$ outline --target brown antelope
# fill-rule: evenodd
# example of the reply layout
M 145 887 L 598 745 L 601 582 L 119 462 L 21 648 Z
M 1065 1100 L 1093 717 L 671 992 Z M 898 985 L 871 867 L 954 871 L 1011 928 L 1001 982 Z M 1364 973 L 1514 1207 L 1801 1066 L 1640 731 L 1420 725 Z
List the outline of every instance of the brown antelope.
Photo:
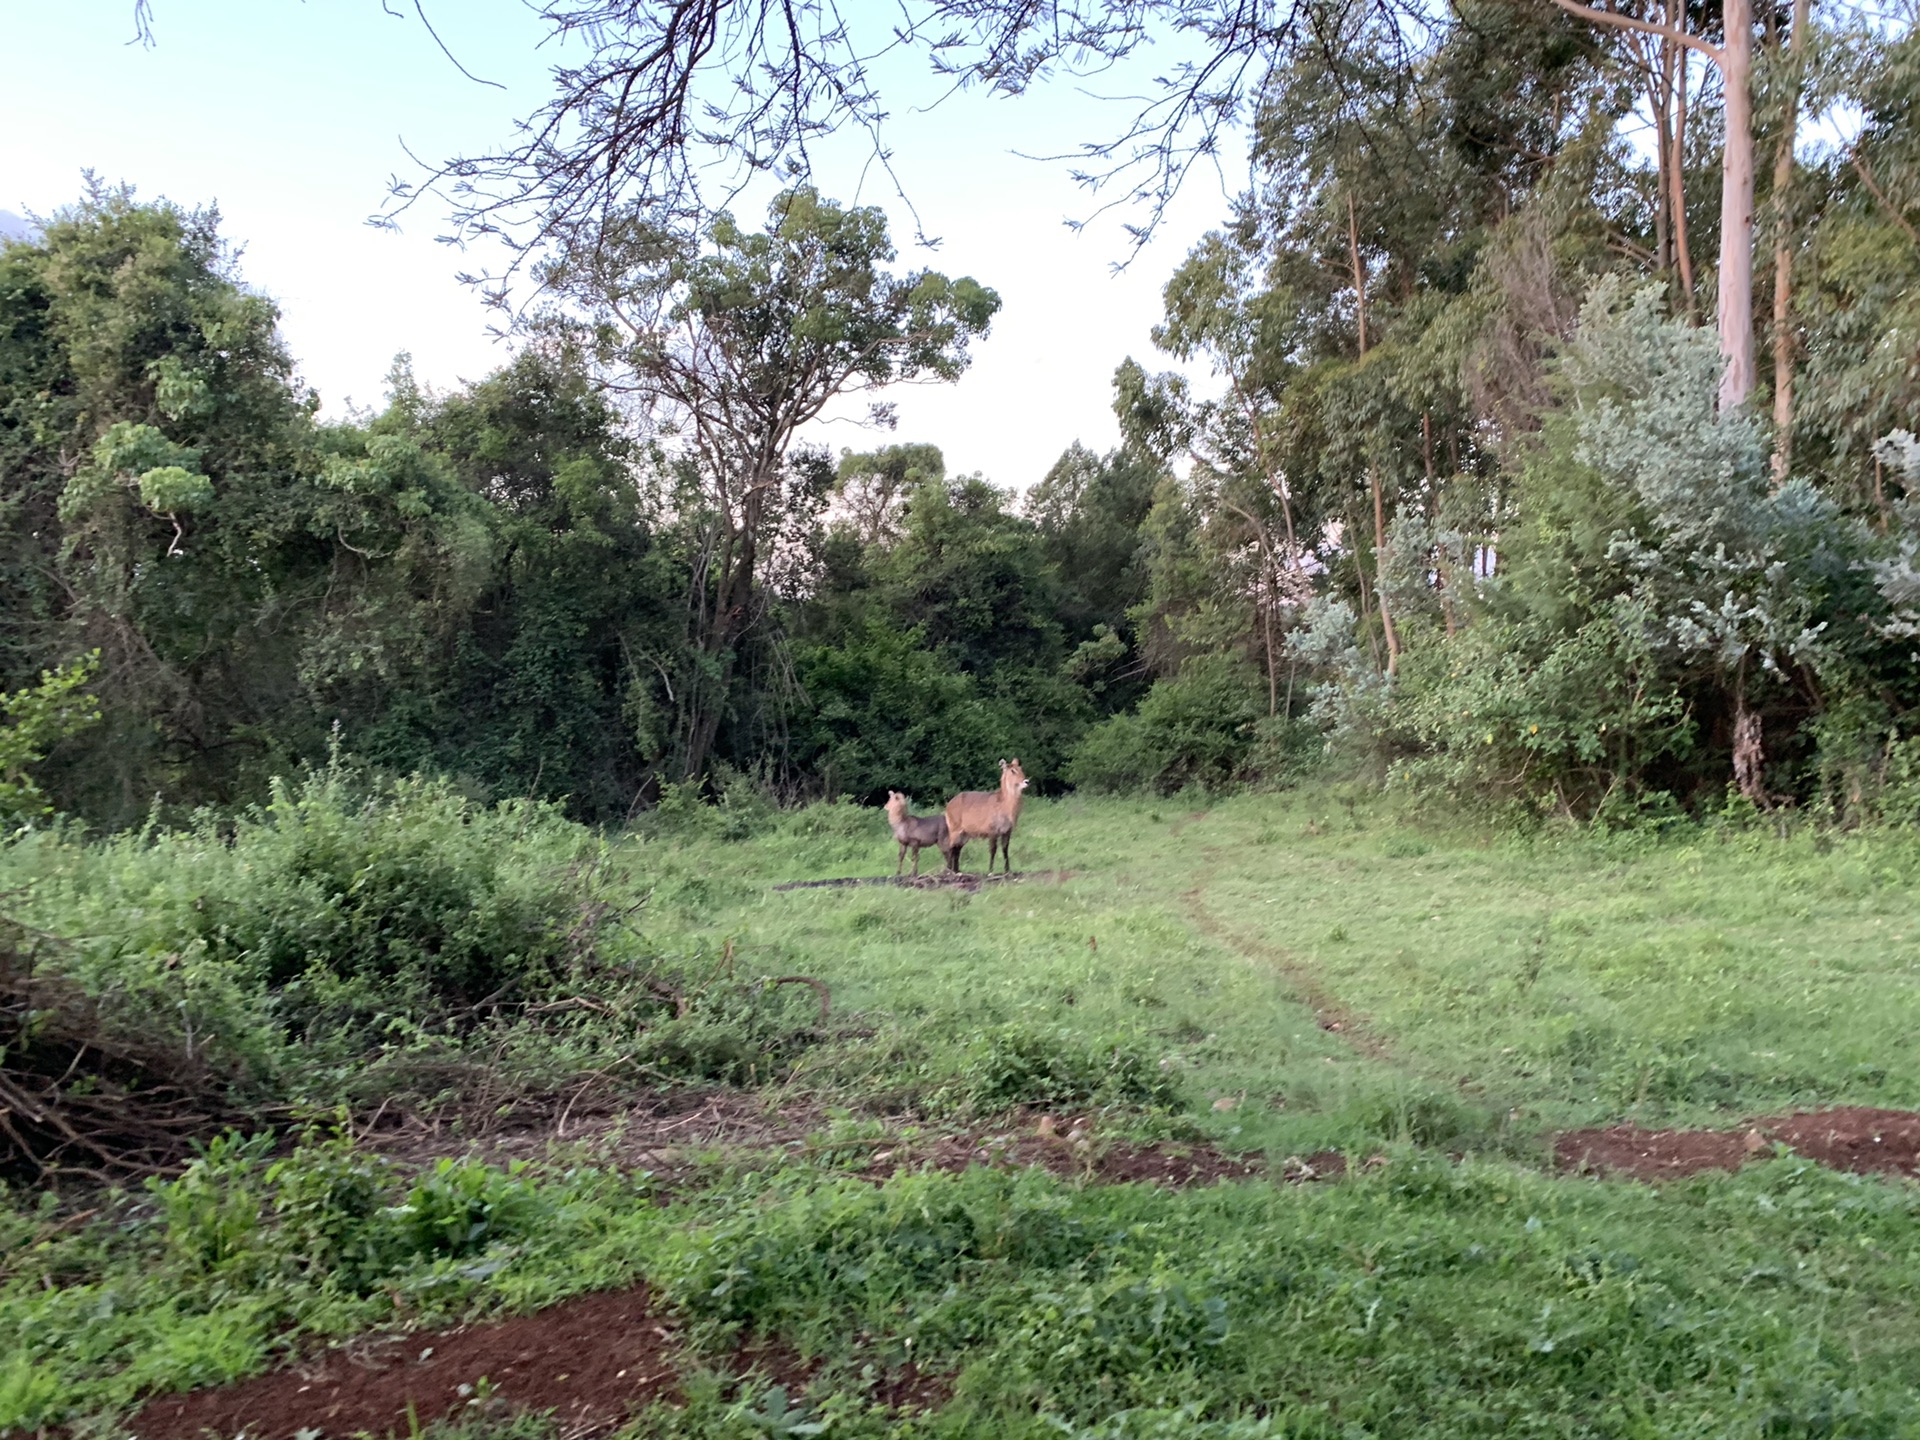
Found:
M 1016 825 L 1025 789 L 1029 782 L 1017 758 L 1010 762 L 1002 760 L 1000 787 L 995 792 L 963 792 L 950 799 L 945 810 L 949 865 L 957 871 L 960 867 L 960 852 L 969 839 L 987 838 L 990 846 L 988 872 L 991 875 L 996 852 L 1002 856 L 1006 872 L 1010 873 L 1010 840 Z
M 920 850 L 927 845 L 936 846 L 948 859 L 950 869 L 954 868 L 953 857 L 948 848 L 947 837 L 947 822 L 943 816 L 914 817 L 909 813 L 910 799 L 901 792 L 891 790 L 885 808 L 893 834 L 901 847 L 895 870 L 898 877 L 910 848 L 913 856 L 913 873 L 916 878 L 919 873 Z

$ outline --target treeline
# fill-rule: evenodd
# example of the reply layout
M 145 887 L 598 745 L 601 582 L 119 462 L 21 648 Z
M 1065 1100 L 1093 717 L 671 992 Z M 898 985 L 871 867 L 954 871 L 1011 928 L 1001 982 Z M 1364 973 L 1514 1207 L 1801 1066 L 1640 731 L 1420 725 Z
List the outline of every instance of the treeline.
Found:
M 1908 22 L 1768 7 L 1730 36 L 1718 11 L 1658 5 L 1614 25 L 1542 5 L 1463 0 L 1419 44 L 1356 32 L 1268 77 L 1255 122 L 1255 185 L 1226 226 L 1197 245 L 1167 287 L 1160 347 L 1213 365 L 1215 395 L 1130 365 L 1117 378 L 1123 426 L 1137 450 L 1192 465 L 1176 499 L 1149 519 L 1156 564 L 1134 643 L 1160 680 L 1136 713 L 1094 731 L 1080 762 L 1239 665 L 1241 695 L 1275 718 L 1302 715 L 1375 776 L 1538 810 L 1624 819 L 1724 804 L 1908 815 L 1916 806 L 1915 547 L 1920 454 L 1908 429 L 1920 414 L 1920 152 L 1910 120 L 1920 98 L 1920 43 Z M 1722 231 L 1721 194 L 1736 194 L 1741 156 L 1760 159 L 1751 230 Z M 1758 253 L 1752 294 L 1720 295 L 1713 256 Z M 1807 116 L 1824 116 L 1840 141 L 1809 142 Z M 1244 746 L 1220 764 L 1266 769 Z M 1755 103 L 1746 122 L 1727 103 L 1730 92 Z
M 34 705 L 41 751 L 0 754 L 0 768 L 31 772 L 44 802 L 115 828 L 188 807 L 242 803 L 336 744 L 382 768 L 442 772 L 480 796 L 564 799 L 581 818 L 616 822 L 688 778 L 756 785 L 788 798 L 913 788 L 931 801 L 1017 753 L 1056 784 L 1084 728 L 1138 693 L 1118 637 L 1143 586 L 1136 551 L 1159 471 L 1139 460 L 1071 452 L 1022 507 L 979 477 L 948 477 L 937 449 L 906 444 L 838 458 L 797 445 L 780 455 L 748 537 L 756 547 L 744 601 L 725 599 L 719 556 L 744 527 L 696 455 L 664 443 L 611 398 L 596 335 L 560 327 L 531 338 L 497 374 L 448 394 L 428 393 L 399 361 L 381 412 L 327 424 L 276 333 L 273 305 L 241 284 L 213 216 L 99 187 L 0 260 L 0 524 L 6 600 L 0 615 L 0 694 L 14 692 L 16 742 Z M 51 726 L 37 676 L 64 666 L 65 691 L 82 671 L 103 715 Z
M 999 302 L 973 280 L 895 271 L 880 215 L 791 190 L 756 231 L 722 220 L 693 234 L 623 211 L 546 262 L 544 309 L 506 369 L 453 394 L 428 394 L 399 365 L 381 413 L 324 424 L 275 334 L 272 304 L 240 285 L 211 217 L 98 189 L 0 260 L 0 692 L 17 692 L 9 777 L 37 776 L 48 803 L 118 826 L 166 805 L 233 804 L 336 743 L 386 768 L 444 772 L 479 795 L 564 798 L 583 819 L 619 820 L 675 784 L 874 799 L 893 786 L 932 800 L 1018 753 L 1042 786 L 1177 787 L 1282 778 L 1332 753 L 1386 780 L 1546 811 L 1624 818 L 1724 803 L 1890 813 L 1913 807 L 1919 582 L 1920 340 L 1919 42 L 1905 29 L 1761 14 L 1748 139 L 1761 164 L 1754 210 L 1758 382 L 1731 394 L 1729 307 L 1716 305 L 1727 69 L 1663 33 L 1608 28 L 1543 5 L 1468 0 L 1417 46 L 1353 43 L 1270 76 L 1255 119 L 1255 186 L 1169 280 L 1159 348 L 1215 371 L 1209 388 L 1127 361 L 1114 378 L 1123 445 L 1103 456 L 1074 447 L 1018 498 L 913 443 L 830 457 L 795 438 L 828 399 L 911 377 L 954 379 Z M 1810 114 L 1859 118 L 1844 143 L 1808 144 Z M 83 669 L 105 718 L 66 703 Z M 1715 17 L 1667 17 L 1712 39 Z M 64 664 L 59 695 L 30 688 Z

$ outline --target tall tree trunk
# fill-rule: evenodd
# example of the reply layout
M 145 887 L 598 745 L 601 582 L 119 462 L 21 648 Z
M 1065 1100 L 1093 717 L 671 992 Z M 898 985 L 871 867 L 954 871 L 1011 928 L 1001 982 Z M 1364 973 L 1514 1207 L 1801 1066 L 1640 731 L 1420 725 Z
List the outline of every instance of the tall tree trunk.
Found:
M 738 648 L 753 618 L 757 556 L 757 529 L 761 516 L 756 492 L 750 488 L 741 509 L 740 529 L 723 551 L 724 561 L 710 611 L 695 642 L 711 668 L 710 677 L 702 677 L 700 691 L 706 696 L 692 718 L 683 778 L 690 781 L 703 775 L 711 762 L 714 743 L 730 697 L 737 665 Z
M 1753 220 L 1755 179 L 1752 104 L 1752 0 L 1723 0 L 1725 38 L 1720 52 L 1724 94 L 1725 142 L 1723 154 L 1721 237 L 1717 314 L 1720 349 L 1725 362 L 1718 402 L 1723 413 L 1739 407 L 1751 397 L 1755 376 L 1753 321 Z
M 1672 239 L 1672 206 L 1669 170 L 1673 160 L 1672 133 L 1672 115 L 1674 92 L 1674 53 L 1677 48 L 1672 41 L 1661 36 L 1658 47 L 1658 64 L 1649 73 L 1648 94 L 1655 125 L 1657 149 L 1655 227 L 1657 268 L 1667 280 L 1670 295 L 1675 262 Z
M 1736 786 L 1742 795 L 1760 808 L 1769 808 L 1771 800 L 1764 783 L 1764 752 L 1762 719 L 1759 713 L 1748 708 L 1742 681 L 1737 693 L 1733 726 L 1733 769 Z
M 1723 81 L 1725 130 L 1722 166 L 1721 252 L 1718 279 L 1717 327 L 1724 369 L 1719 390 L 1719 407 L 1723 413 L 1744 404 L 1751 395 L 1755 376 L 1752 279 L 1753 260 L 1754 156 L 1752 101 L 1753 24 L 1752 0 L 1723 0 L 1724 41 L 1717 47 L 1684 30 L 1685 11 L 1676 6 L 1675 24 L 1664 24 L 1573 0 L 1551 0 L 1558 7 L 1602 25 L 1660 35 L 1706 54 L 1720 69 Z M 1684 162 L 1684 99 L 1676 126 L 1676 158 Z M 1677 205 L 1676 222 L 1684 222 L 1684 204 Z M 1682 94 L 1688 66 L 1682 58 Z M 1685 264 L 1686 247 L 1682 236 L 1679 249 Z
M 1794 411 L 1793 378 L 1794 339 L 1791 327 L 1793 235 L 1792 199 L 1794 154 L 1802 77 L 1801 65 L 1804 48 L 1804 34 L 1810 19 L 1810 0 L 1795 0 L 1788 45 L 1790 81 L 1782 132 L 1776 149 L 1772 191 L 1776 230 L 1772 327 L 1774 448 L 1771 460 L 1774 485 L 1784 484 L 1790 473 Z
M 1385 560 L 1383 498 L 1376 467 L 1369 464 L 1368 471 L 1375 525 L 1375 570 L 1377 599 L 1387 651 L 1386 672 L 1391 675 L 1396 673 L 1399 650 L 1397 633 L 1391 617 L 1384 570 Z M 1353 284 L 1355 289 L 1358 351 L 1363 360 L 1368 351 L 1366 320 L 1366 273 L 1358 250 L 1357 215 L 1353 197 L 1350 191 L 1347 197 L 1350 259 Z
M 1356 207 L 1353 196 L 1349 192 L 1347 199 L 1349 226 L 1349 248 L 1352 277 L 1356 298 L 1357 337 L 1359 355 L 1364 358 L 1368 350 L 1368 338 L 1366 320 L 1366 278 L 1358 248 Z
M 1670 203 L 1672 211 L 1675 254 L 1688 315 L 1694 316 L 1696 308 L 1694 275 L 1688 227 L 1685 191 L 1685 156 L 1688 83 L 1690 56 L 1684 47 L 1676 46 L 1678 69 L 1671 160 L 1668 170 L 1671 192 Z
M 1389 603 L 1385 570 L 1386 552 L 1384 541 L 1384 507 L 1382 489 L 1376 467 L 1369 466 L 1369 474 L 1375 525 L 1375 563 L 1377 598 L 1387 650 L 1386 672 L 1390 675 L 1396 674 L 1400 646 Z

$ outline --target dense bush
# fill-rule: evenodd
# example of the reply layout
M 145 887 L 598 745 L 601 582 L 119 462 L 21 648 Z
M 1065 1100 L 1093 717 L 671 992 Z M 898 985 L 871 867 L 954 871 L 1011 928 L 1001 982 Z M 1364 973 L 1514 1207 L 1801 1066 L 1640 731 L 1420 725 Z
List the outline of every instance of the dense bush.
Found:
M 56 834 L 27 837 L 3 857 L 7 868 L 29 882 L 24 909 L 47 930 L 73 938 L 60 966 L 102 998 L 150 1006 L 154 1026 L 173 1029 L 183 1046 L 229 1046 L 228 1059 L 255 1058 L 288 1041 L 350 1038 L 367 1045 L 428 1031 L 451 1033 L 548 994 L 599 942 L 607 872 L 605 843 L 538 802 L 478 805 L 441 780 L 371 781 L 338 764 L 298 782 L 277 782 L 270 802 L 227 821 L 208 813 L 186 828 L 126 835 L 96 846 L 77 845 Z
M 1096 790 L 1123 791 L 1146 788 L 1170 794 L 1191 784 L 1214 789 L 1243 776 L 1262 715 L 1258 677 L 1248 666 L 1225 654 L 1206 654 L 1189 659 L 1176 677 L 1155 683 L 1134 711 L 1111 717 L 1090 730 L 1075 749 L 1067 773 L 1074 784 Z
M 537 801 L 481 805 L 440 780 L 377 781 L 338 763 L 299 782 L 276 783 L 271 802 L 226 821 L 207 814 L 182 830 L 155 829 L 89 844 L 62 830 L 26 834 L 0 850 L 9 911 L 51 939 L 43 970 L 78 984 L 91 999 L 101 1038 L 118 1033 L 218 1080 L 237 1102 L 287 1098 L 323 1103 L 397 1092 L 423 1099 L 457 1096 L 469 1082 L 535 1090 L 619 1058 L 663 1079 L 768 1079 L 823 1035 L 815 993 L 734 967 L 730 955 L 659 955 L 621 918 L 646 896 L 615 863 L 611 842 Z M 757 827 L 773 813 L 745 786 L 741 806 L 691 805 L 689 823 L 723 829 L 747 815 Z

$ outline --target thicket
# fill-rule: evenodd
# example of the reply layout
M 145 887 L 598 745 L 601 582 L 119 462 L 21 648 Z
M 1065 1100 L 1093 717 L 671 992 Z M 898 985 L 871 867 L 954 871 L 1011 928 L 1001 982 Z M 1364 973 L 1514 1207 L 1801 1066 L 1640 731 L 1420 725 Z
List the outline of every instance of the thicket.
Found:
M 0 851 L 0 1097 L 0 1175 L 22 1181 L 82 1174 L 103 1180 L 175 1166 L 222 1126 L 290 1123 L 301 1114 L 344 1104 L 363 1114 L 389 1103 L 407 1110 L 540 1105 L 564 1088 L 575 1098 L 622 1082 L 769 1081 L 829 1034 L 830 992 L 733 966 L 730 953 L 662 952 L 637 927 L 648 897 L 645 847 L 629 841 L 617 857 L 607 840 L 539 801 L 474 802 L 443 780 L 380 780 L 337 762 L 297 783 L 276 783 L 267 804 L 169 829 L 150 827 L 100 842 L 63 827 L 23 834 Z

